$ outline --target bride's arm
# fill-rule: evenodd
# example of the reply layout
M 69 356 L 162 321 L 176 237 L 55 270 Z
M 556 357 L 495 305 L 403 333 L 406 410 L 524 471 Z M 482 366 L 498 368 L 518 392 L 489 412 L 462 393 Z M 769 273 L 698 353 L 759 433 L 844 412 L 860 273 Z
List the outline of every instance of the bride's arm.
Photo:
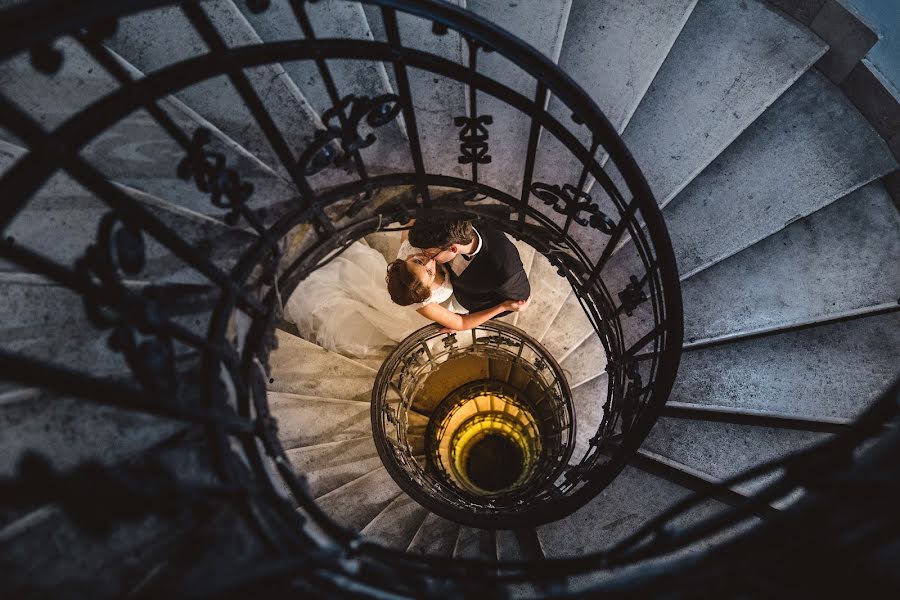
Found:
M 409 233 L 409 229 L 404 229 L 401 233 L 401 245 L 405 241 L 407 241 Z M 402 224 L 403 227 L 412 227 L 415 223 L 415 219 L 412 219 L 406 223 Z
M 435 303 L 429 304 L 416 310 L 423 316 L 438 323 L 448 329 L 455 330 L 462 330 L 474 328 L 502 312 L 523 310 L 527 306 L 528 300 L 523 301 L 507 300 L 491 308 L 468 314 L 457 314 Z

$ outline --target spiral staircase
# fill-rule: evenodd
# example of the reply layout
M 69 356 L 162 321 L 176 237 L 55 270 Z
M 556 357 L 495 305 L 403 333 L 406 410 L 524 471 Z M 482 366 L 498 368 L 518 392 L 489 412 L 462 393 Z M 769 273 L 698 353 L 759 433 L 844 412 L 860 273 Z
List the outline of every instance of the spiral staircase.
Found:
M 815 33 L 814 17 L 786 1 L 457 0 L 456 7 L 435 2 L 50 2 L 0 2 L 0 141 L 2 268 L 0 568 L 7 597 L 216 597 L 261 592 L 282 596 L 548 596 L 604 590 L 640 590 L 663 577 L 686 595 L 707 579 L 672 580 L 671 572 L 716 574 L 722 595 L 790 590 L 791 573 L 772 574 L 770 581 L 721 577 L 742 560 L 741 548 L 791 548 L 816 535 L 788 534 L 790 517 L 821 499 L 809 478 L 844 472 L 863 449 L 896 448 L 896 389 L 881 397 L 898 373 L 900 217 L 885 183 L 898 167 L 888 143 L 833 80 L 844 55 Z M 280 309 L 302 280 L 355 240 L 396 258 L 401 222 L 429 211 L 484 220 L 504 230 L 518 248 L 534 292 L 529 310 L 500 319 L 542 347 L 564 375 L 576 424 L 559 493 L 524 516 L 498 515 L 496 528 L 410 490 L 389 465 L 372 403 L 380 368 L 398 349 L 383 346 L 364 356 L 341 356 L 303 338 Z M 824 592 L 863 567 L 872 585 L 896 584 L 897 517 L 884 517 L 881 555 L 841 554 L 847 571 L 817 572 L 796 561 L 793 576 Z M 824 468 L 801 470 L 799 457 L 834 446 L 844 450 Z M 874 474 L 876 494 L 897 500 L 896 480 Z M 429 414 L 409 425 L 424 432 Z

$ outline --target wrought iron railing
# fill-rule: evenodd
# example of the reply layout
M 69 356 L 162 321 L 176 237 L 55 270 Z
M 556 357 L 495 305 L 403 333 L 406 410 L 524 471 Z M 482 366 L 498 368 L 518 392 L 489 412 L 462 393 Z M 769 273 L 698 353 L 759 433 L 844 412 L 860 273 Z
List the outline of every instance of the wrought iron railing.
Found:
M 384 40 L 317 38 L 306 1 L 289 1 L 298 34 L 287 40 L 230 46 L 209 13 L 210 4 L 181 0 L 82 1 L 37 0 L 13 5 L 0 13 L 0 59 L 9 63 L 27 54 L 35 76 L 53 78 L 65 65 L 72 47 L 90 57 L 119 86 L 88 101 L 58 123 L 45 123 L 7 89 L 0 91 L 0 125 L 25 151 L 0 179 L 1 257 L 20 270 L 71 291 L 79 302 L 58 309 L 84 314 L 109 339 L 109 351 L 126 365 L 131 375 L 110 378 L 85 365 L 0 344 L 0 380 L 203 426 L 217 483 L 198 486 L 152 469 L 134 469 L 132 479 L 100 465 L 60 474 L 36 458 L 23 461 L 19 475 L 2 481 L 2 496 L 18 507 L 57 501 L 74 517 L 102 531 L 102 521 L 115 522 L 212 502 L 230 502 L 284 560 L 246 571 L 234 587 L 264 583 L 287 590 L 296 579 L 332 592 L 420 594 L 438 577 L 464 592 L 471 583 L 557 582 L 568 576 L 665 553 L 730 527 L 776 494 L 764 491 L 740 509 L 702 522 L 688 535 L 672 535 L 670 514 L 608 552 L 566 561 L 498 565 L 412 557 L 360 542 L 357 533 L 338 526 L 318 508 L 287 459 L 266 401 L 267 363 L 281 301 L 302 279 L 356 239 L 412 216 L 478 217 L 533 246 L 556 266 L 585 310 L 606 354 L 609 387 L 602 421 L 588 451 L 568 474 L 572 493 L 558 499 L 552 510 L 568 514 L 603 489 L 633 455 L 658 416 L 675 379 L 682 339 L 681 297 L 672 249 L 653 195 L 622 140 L 588 95 L 544 56 L 510 34 L 462 9 L 434 0 L 366 0 L 385 33 Z M 126 188 L 116 184 L 90 145 L 140 109 L 148 113 L 180 156 L 170 170 L 186 181 L 168 201 L 203 199 L 216 207 L 238 241 L 227 245 L 237 260 L 221 261 L 225 252 Z M 173 116 L 167 97 L 219 76 L 226 78 L 269 144 L 270 173 L 290 184 L 292 196 L 266 207 L 238 165 L 246 155 L 207 122 Z M 83 250 L 61 258 L 53 240 L 15 238 L 15 222 L 53 177 L 68 176 L 106 207 Z M 255 66 L 313 62 L 331 105 L 301 149 L 286 138 L 248 74 Z M 137 78 L 105 45 L 122 18 L 164 8 L 179 14 L 207 46 L 199 55 L 173 56 L 171 64 Z M 459 87 L 468 97 L 466 113 L 455 116 L 459 146 L 442 143 L 453 160 L 437 161 L 423 151 L 425 107 L 410 82 L 421 73 Z M 397 89 L 366 98 L 339 90 L 331 71 L 334 61 L 366 61 L 390 66 Z M 529 131 L 515 161 L 491 161 L 492 127 L 498 116 L 479 112 L 485 98 L 504 105 Z M 400 119 L 405 133 L 408 168 L 371 168 L 373 145 L 387 124 Z M 828 466 L 830 448 L 856 448 L 897 412 L 891 398 L 846 435 L 819 449 Z M 530 77 L 528 89 L 513 88 L 481 72 L 479 60 L 493 52 Z M 825 468 L 806 468 L 809 454 L 755 470 L 787 468 L 777 492 L 814 482 Z M 422 36 L 456 36 L 469 50 L 465 61 L 455 61 L 415 45 Z M 148 268 L 151 246 L 194 275 L 189 283 L 168 281 Z M 638 272 L 619 273 L 609 267 L 615 250 L 633 253 Z M 202 326 L 184 324 L 184 315 L 208 314 Z M 265 13 L 269 1 L 245 2 L 252 13 Z M 79 486 L 97 484 L 97 497 L 75 494 Z
M 580 487 L 567 471 L 569 459 L 574 449 L 575 421 L 571 392 L 560 367 L 550 353 L 524 332 L 511 325 L 497 321 L 488 321 L 470 330 L 443 334 L 437 325 L 427 326 L 410 335 L 385 359 L 373 386 L 371 410 L 374 439 L 383 462 L 399 485 L 421 504 L 448 518 L 475 526 L 490 528 L 522 527 L 561 518 L 559 501 Z M 425 435 L 426 462 L 417 460 L 423 449 L 413 448 L 407 437 L 410 414 L 425 411 L 420 394 L 442 378 L 442 367 L 472 360 L 482 365 L 502 363 L 508 366 L 507 380 L 498 380 L 512 402 L 520 404 L 533 415 L 543 449 L 528 484 L 507 495 L 478 497 L 455 485 L 441 467 L 435 440 L 446 440 L 442 428 L 460 405 L 481 387 L 491 384 L 479 377 L 479 368 L 455 374 L 465 381 L 451 380 L 454 391 L 445 398 L 424 400 L 442 402 L 428 413 L 429 425 Z

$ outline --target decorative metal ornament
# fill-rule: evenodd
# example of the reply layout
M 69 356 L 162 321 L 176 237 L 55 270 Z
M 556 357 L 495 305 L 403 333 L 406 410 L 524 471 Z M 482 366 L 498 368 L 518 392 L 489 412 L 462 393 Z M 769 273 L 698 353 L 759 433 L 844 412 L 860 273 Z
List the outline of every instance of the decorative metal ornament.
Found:
M 359 128 L 363 121 L 371 128 L 377 128 L 385 125 L 397 117 L 402 109 L 399 96 L 392 94 L 385 94 L 372 98 L 350 94 L 341 99 L 337 106 L 332 107 L 323 113 L 322 120 L 327 128 L 323 130 L 317 130 L 311 143 L 300 156 L 299 165 L 304 175 L 313 176 L 332 164 L 343 165 L 350 161 L 353 154 L 364 148 L 371 146 L 378 139 L 372 132 L 363 137 L 359 134 Z M 338 142 L 341 153 L 337 150 L 334 142 Z M 349 108 L 349 115 L 342 117 Z
M 623 290 L 618 293 L 621 304 L 620 310 L 628 316 L 632 316 L 635 308 L 648 299 L 642 289 L 642 285 L 635 275 L 631 275 L 628 283 Z
M 552 207 L 554 211 L 571 219 L 578 224 L 584 226 L 589 226 L 606 234 L 612 234 L 616 226 L 615 222 L 594 203 L 590 195 L 569 184 L 564 184 L 562 187 L 541 182 L 536 182 L 531 185 L 530 191 L 545 204 Z M 581 213 L 587 213 L 587 218 L 583 217 Z
M 486 164 L 491 163 L 492 157 L 487 154 L 489 147 L 488 143 L 489 137 L 487 126 L 493 123 L 492 115 L 482 115 L 474 117 L 459 116 L 454 118 L 454 125 L 461 128 L 459 135 L 461 155 L 457 158 L 460 164 Z
M 191 147 L 186 157 L 179 162 L 176 175 L 185 180 L 192 179 L 201 192 L 210 194 L 210 200 L 215 206 L 231 210 L 225 215 L 225 221 L 230 225 L 235 225 L 241 216 L 240 208 L 253 193 L 253 185 L 248 182 L 242 182 L 239 173 L 234 169 L 227 166 L 224 154 L 205 149 L 211 141 L 211 131 L 202 127 L 196 130 L 191 141 Z

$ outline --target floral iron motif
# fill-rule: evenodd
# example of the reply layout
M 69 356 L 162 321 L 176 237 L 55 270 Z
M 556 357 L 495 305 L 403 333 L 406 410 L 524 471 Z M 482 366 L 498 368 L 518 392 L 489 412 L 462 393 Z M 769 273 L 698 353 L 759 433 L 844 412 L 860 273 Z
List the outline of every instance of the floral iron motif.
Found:
M 147 287 L 140 294 L 131 290 L 123 283 L 122 275 L 136 275 L 142 271 L 146 263 L 145 244 L 140 230 L 121 222 L 115 213 L 109 212 L 102 218 L 98 227 L 97 243 L 89 246 L 84 256 L 76 261 L 75 270 L 85 286 L 92 289 L 84 294 L 85 310 L 92 323 L 102 329 L 113 329 L 108 341 L 111 349 L 123 354 L 129 367 L 143 386 L 150 391 L 170 394 L 177 385 L 174 348 L 171 337 L 161 331 L 166 320 L 165 311 L 154 287 Z M 115 310 L 110 304 L 119 306 Z
M 545 204 L 552 207 L 554 211 L 570 218 L 579 225 L 592 227 L 606 234 L 612 234 L 616 226 L 615 222 L 605 213 L 600 210 L 597 204 L 593 203 L 590 195 L 569 184 L 564 184 L 562 187 L 541 182 L 534 182 L 529 190 Z M 581 216 L 582 212 L 588 213 L 587 219 Z
M 458 116 L 454 118 L 454 125 L 461 128 L 459 135 L 461 155 L 457 158 L 460 164 L 490 164 L 493 158 L 488 154 L 489 146 L 489 134 L 487 126 L 493 123 L 492 115 L 482 115 L 475 117 Z
M 230 209 L 225 216 L 225 222 L 230 225 L 236 225 L 241 215 L 241 207 L 253 192 L 253 184 L 241 181 L 240 175 L 236 169 L 227 166 L 224 155 L 205 148 L 211 141 L 211 133 L 207 128 L 201 127 L 196 130 L 192 138 L 190 151 L 177 165 L 177 174 L 181 179 L 188 180 L 192 178 L 197 187 L 201 192 L 210 194 L 210 200 L 216 207 Z
M 333 163 L 341 166 L 349 162 L 354 153 L 373 144 L 377 138 L 370 132 L 363 138 L 358 131 L 363 119 L 370 128 L 377 128 L 385 125 L 394 119 L 402 110 L 399 96 L 392 94 L 385 94 L 372 98 L 350 94 L 341 99 L 337 106 L 331 108 L 323 113 L 322 120 L 328 128 L 316 131 L 313 141 L 300 156 L 299 163 L 302 173 L 307 176 L 315 175 Z M 339 141 L 342 154 L 335 149 L 333 141 Z M 348 108 L 350 113 L 344 120 L 342 116 Z M 335 120 L 339 124 L 330 124 Z
M 642 289 L 643 285 L 633 274 L 629 280 L 629 284 L 621 291 L 618 294 L 621 304 L 620 311 L 624 312 L 628 317 L 632 316 L 635 308 L 648 299 Z

